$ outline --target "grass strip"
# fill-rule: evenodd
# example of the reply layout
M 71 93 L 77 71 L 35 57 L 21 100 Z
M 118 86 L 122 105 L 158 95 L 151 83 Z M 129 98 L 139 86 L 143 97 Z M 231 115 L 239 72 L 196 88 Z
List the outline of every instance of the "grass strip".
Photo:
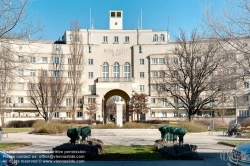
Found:
M 29 146 L 33 144 L 29 142 L 18 143 L 14 142 L 16 143 L 12 142 L 9 142 L 11 143 L 0 143 L 0 150 L 4 150 L 7 151 L 19 148 L 20 147 Z
M 10 133 L 24 132 L 29 132 L 33 129 L 29 128 L 3 128 L 3 131 Z
M 106 145 L 103 154 L 99 155 L 97 160 L 102 161 L 139 161 L 162 160 L 166 160 L 160 153 L 156 151 L 153 145 L 145 145 L 127 146 L 112 146 Z
M 217 143 L 220 144 L 228 146 L 235 147 L 243 144 L 250 143 L 250 141 L 248 140 L 244 141 L 222 141 Z

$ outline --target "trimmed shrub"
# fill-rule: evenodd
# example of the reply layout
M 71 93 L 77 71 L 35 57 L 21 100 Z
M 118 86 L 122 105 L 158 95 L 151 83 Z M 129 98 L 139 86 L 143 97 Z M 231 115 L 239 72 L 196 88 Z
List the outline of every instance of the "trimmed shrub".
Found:
M 248 118 L 244 119 L 241 123 L 241 126 L 244 127 L 250 126 L 250 118 Z
M 16 121 L 9 121 L 6 125 L 5 127 L 14 128 L 26 128 L 34 126 L 32 125 L 38 121 L 36 120 L 31 120 L 23 121 L 17 120 L 19 121 L 14 120 Z
M 221 127 L 228 127 L 229 125 L 229 124 L 220 118 L 218 119 L 214 119 L 214 127 L 218 128 Z M 196 120 L 194 121 L 196 122 L 204 125 L 211 124 L 212 123 L 212 119 L 198 119 Z
M 178 126 L 182 128 L 187 130 L 188 132 L 193 133 L 202 132 L 206 132 L 207 130 L 207 126 L 196 122 L 179 122 Z
M 34 123 L 32 127 L 34 128 L 34 133 L 38 133 L 53 134 L 58 134 L 63 132 L 67 130 L 68 128 L 68 126 L 66 125 L 64 125 L 60 123 L 50 122 L 51 123 L 41 122 L 38 122 Z

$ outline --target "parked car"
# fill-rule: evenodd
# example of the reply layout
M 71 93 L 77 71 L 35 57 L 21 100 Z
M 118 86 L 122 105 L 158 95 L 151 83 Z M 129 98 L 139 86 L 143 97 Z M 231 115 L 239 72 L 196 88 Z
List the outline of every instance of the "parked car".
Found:
M 229 155 L 229 159 L 228 166 L 245 166 L 250 165 L 250 143 L 245 144 L 241 145 L 240 145 L 234 148 L 230 156 Z
M 0 151 L 0 166 L 18 166 L 18 165 L 14 158 L 6 153 L 2 151 Z

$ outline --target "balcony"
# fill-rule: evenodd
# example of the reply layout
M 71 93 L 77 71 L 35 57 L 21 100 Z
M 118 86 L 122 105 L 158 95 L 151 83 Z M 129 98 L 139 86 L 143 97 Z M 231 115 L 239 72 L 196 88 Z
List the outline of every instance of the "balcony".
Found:
M 132 77 L 99 77 L 98 80 L 98 82 L 133 82 L 134 80 L 134 78 Z

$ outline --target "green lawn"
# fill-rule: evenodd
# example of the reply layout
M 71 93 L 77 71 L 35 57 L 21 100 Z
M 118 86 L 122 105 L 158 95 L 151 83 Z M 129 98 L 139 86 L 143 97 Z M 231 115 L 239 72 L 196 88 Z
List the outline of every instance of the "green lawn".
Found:
M 29 132 L 33 129 L 31 128 L 2 128 L 4 129 L 2 130 L 10 133 L 23 132 Z
M 23 142 L 25 143 L 0 143 L 0 150 L 8 150 L 15 147 L 21 147 L 30 145 L 33 143 L 27 143 Z
M 248 143 L 250 143 L 250 140 L 246 140 L 248 141 L 222 141 L 217 143 L 220 144 L 221 144 L 234 147 L 240 145 Z
M 155 151 L 155 149 L 153 145 L 143 145 L 139 146 L 105 146 L 105 148 L 104 153 L 98 156 L 98 160 L 103 161 L 103 160 L 110 161 L 114 161 L 133 160 L 166 160 L 166 158 L 162 157 L 159 152 Z

